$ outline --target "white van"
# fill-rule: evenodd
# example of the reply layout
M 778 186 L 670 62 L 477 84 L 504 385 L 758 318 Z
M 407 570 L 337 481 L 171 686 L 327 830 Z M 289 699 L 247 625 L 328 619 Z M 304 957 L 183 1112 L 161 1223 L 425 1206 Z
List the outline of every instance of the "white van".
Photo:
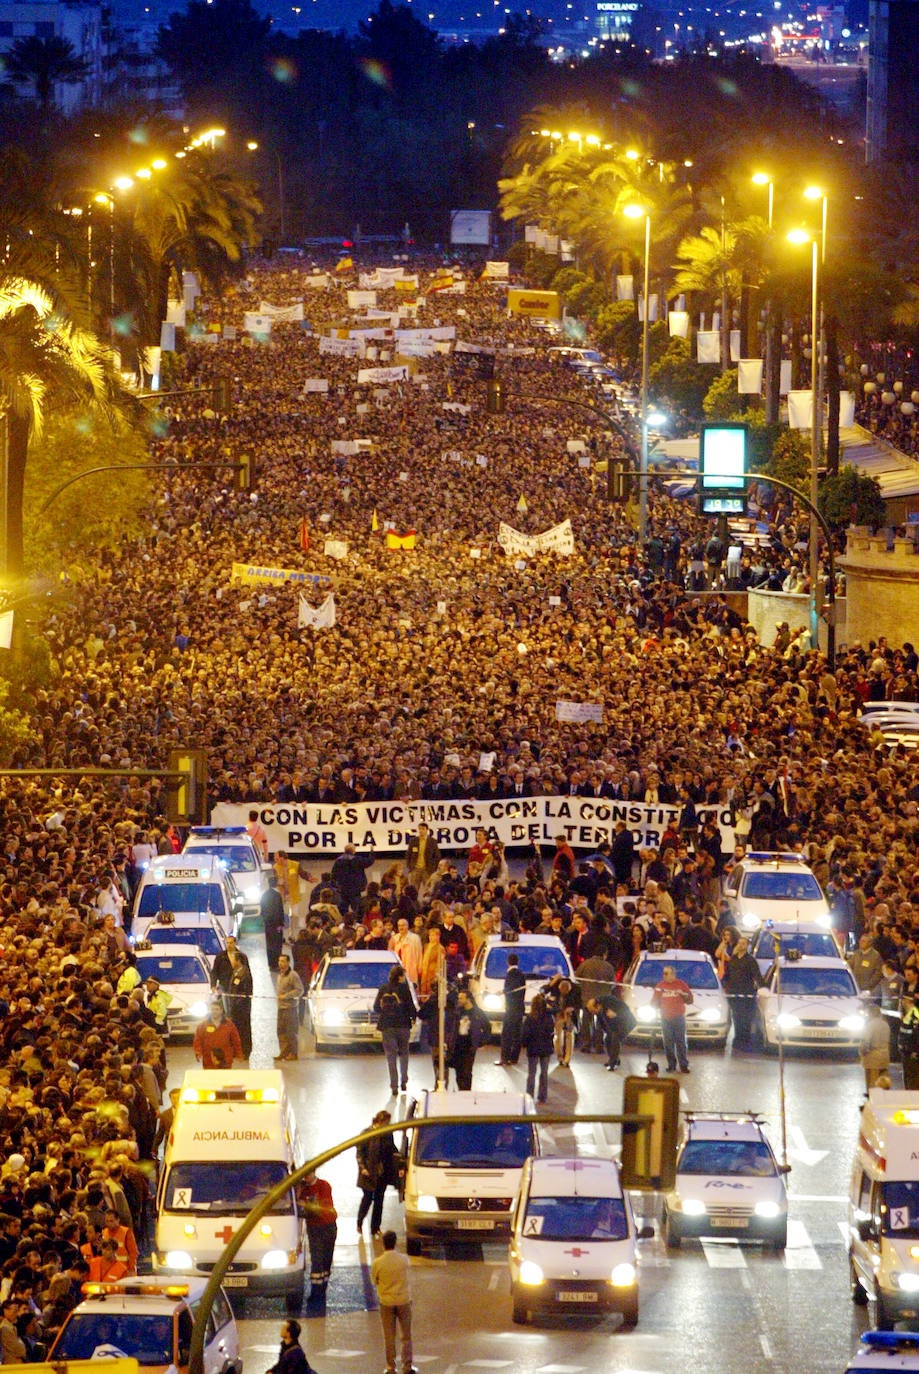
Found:
M 876 1302 L 876 1328 L 889 1330 L 895 1321 L 919 1318 L 919 1092 L 872 1089 L 861 1115 L 858 1140 L 851 1175 L 848 1213 L 851 1296 L 857 1304 Z
M 526 1323 L 531 1312 L 613 1311 L 622 1313 L 624 1327 L 634 1327 L 638 1321 L 639 1299 L 636 1240 L 654 1235 L 651 1226 L 637 1232 L 628 1196 L 622 1189 L 616 1161 L 592 1158 L 531 1158 L 525 1163 L 512 1217 L 509 1253 L 513 1322 Z
M 526 1159 L 540 1152 L 535 1103 L 526 1093 L 484 1093 L 473 1091 L 425 1092 L 409 1113 L 432 1124 L 409 1133 L 405 1187 L 406 1250 L 411 1256 L 420 1254 L 425 1242 L 448 1239 L 472 1242 L 509 1235 L 511 1209 Z M 457 1115 L 495 1117 L 532 1116 L 532 1122 L 500 1120 L 438 1125 L 438 1118 Z
M 239 912 L 243 904 L 231 875 L 215 857 L 208 855 L 182 855 L 156 856 L 145 871 L 135 897 L 131 924 L 140 932 L 151 919 L 164 911 L 174 912 L 177 924 L 182 924 L 182 916 L 188 913 L 208 913 L 218 920 L 227 936 L 236 936 L 238 928 Z
M 166 1147 L 158 1190 L 153 1268 L 156 1273 L 208 1274 L 251 1206 L 303 1162 L 293 1113 L 280 1070 L 187 1070 Z M 222 1282 L 232 1292 L 284 1295 L 291 1313 L 301 1311 L 304 1277 L 304 1227 L 293 1190 L 289 1190 L 246 1240 Z

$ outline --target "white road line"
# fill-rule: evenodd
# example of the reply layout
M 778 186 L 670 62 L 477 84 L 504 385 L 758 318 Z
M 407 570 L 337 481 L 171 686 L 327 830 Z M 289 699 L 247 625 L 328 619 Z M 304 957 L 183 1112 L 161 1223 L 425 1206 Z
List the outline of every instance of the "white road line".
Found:
M 822 1268 L 822 1264 L 816 1251 L 813 1246 L 806 1228 L 800 1220 L 790 1218 L 788 1222 L 788 1238 L 784 1258 L 785 1267 L 790 1270 L 816 1270 Z
M 476 1359 L 463 1362 L 464 1367 L 470 1367 L 486 1369 L 504 1369 L 512 1366 L 513 1361 L 509 1360 L 498 1360 Z
M 315 1353 L 322 1358 L 347 1359 L 353 1359 L 366 1356 L 367 1352 L 363 1350 L 353 1350 L 337 1348 L 329 1348 Z
M 489 1291 L 495 1291 L 497 1288 L 502 1276 L 503 1266 L 500 1268 L 494 1268 L 489 1278 L 488 1287 Z
M 740 1275 L 740 1282 L 742 1287 L 749 1292 L 752 1290 L 752 1280 L 749 1271 L 745 1270 Z
M 737 1241 L 713 1241 L 702 1239 L 701 1245 L 709 1266 L 713 1268 L 726 1268 L 746 1269 L 746 1259 Z
M 549 1364 L 537 1367 L 536 1374 L 581 1374 L 587 1367 L 562 1364 Z
M 771 1363 L 774 1359 L 772 1348 L 767 1336 L 761 1332 L 759 1336 L 759 1340 L 764 1358 Z

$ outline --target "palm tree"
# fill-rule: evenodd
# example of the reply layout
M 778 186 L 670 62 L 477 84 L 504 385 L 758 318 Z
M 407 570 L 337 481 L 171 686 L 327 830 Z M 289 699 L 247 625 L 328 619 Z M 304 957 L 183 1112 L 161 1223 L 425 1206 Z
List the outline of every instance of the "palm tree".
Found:
M 698 234 L 688 236 L 680 244 L 678 250 L 678 268 L 675 280 L 676 289 L 682 292 L 699 294 L 720 305 L 721 323 L 721 355 L 722 371 L 727 371 L 730 365 L 730 339 L 729 310 L 732 299 L 740 302 L 751 284 L 761 284 L 764 275 L 763 251 L 769 232 L 766 221 L 754 216 L 735 223 L 722 222 L 720 228 L 705 225 Z
M 12 46 L 5 60 L 7 75 L 16 83 L 32 83 L 39 106 L 42 122 L 46 121 L 53 102 L 55 84 L 76 84 L 84 80 L 88 73 L 88 64 L 78 55 L 71 42 L 56 35 L 48 37 L 31 36 L 18 39 Z

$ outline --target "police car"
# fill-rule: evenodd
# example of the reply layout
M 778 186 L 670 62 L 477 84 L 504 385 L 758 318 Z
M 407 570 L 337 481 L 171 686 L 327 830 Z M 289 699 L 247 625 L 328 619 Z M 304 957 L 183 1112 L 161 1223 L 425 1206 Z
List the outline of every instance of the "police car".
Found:
M 231 873 L 211 855 L 183 855 L 156 856 L 151 862 L 144 874 L 135 896 L 132 924 L 139 929 L 144 919 L 154 917 L 165 911 L 174 913 L 179 920 L 186 913 L 206 913 L 212 915 L 220 922 L 226 935 L 237 935 L 238 918 L 243 902 Z
M 614 1161 L 595 1158 L 552 1158 L 530 1158 L 525 1163 L 513 1212 L 509 1253 L 513 1322 L 526 1323 L 532 1313 L 621 1312 L 625 1327 L 633 1327 L 638 1321 L 639 1297 L 636 1240 L 654 1235 L 650 1226 L 637 1231 L 628 1196 L 621 1187 L 618 1165 Z
M 842 956 L 834 934 L 830 931 L 810 924 L 798 922 L 777 922 L 767 921 L 751 941 L 751 950 L 763 977 L 768 974 L 778 954 L 786 957 L 793 949 L 803 956 L 835 958 Z
M 787 1195 L 782 1168 L 777 1161 L 756 1114 L 699 1113 L 687 1113 L 683 1138 L 678 1152 L 675 1185 L 664 1198 L 663 1233 L 667 1248 L 679 1248 L 684 1238 L 715 1237 L 746 1241 L 761 1241 L 774 1250 L 784 1250 L 787 1237 Z
M 192 1328 L 208 1280 L 180 1275 L 167 1283 L 135 1278 L 83 1285 L 84 1298 L 66 1318 L 47 1357 L 51 1362 L 133 1358 L 150 1374 L 187 1374 Z M 242 1368 L 238 1331 L 228 1300 L 222 1289 L 216 1290 L 207 1325 L 203 1360 L 204 1374 L 241 1374 Z
M 374 1002 L 381 987 L 387 983 L 391 969 L 399 963 L 396 954 L 387 950 L 348 950 L 337 948 L 323 957 L 311 980 L 307 993 L 307 1007 L 317 1053 L 333 1046 L 381 1043 L 382 1036 L 373 1015 Z M 420 1023 L 415 1021 L 409 1040 L 416 1042 L 420 1033 Z M 409 982 L 409 987 L 417 1009 L 418 1003 L 413 985 Z
M 759 851 L 745 854 L 732 868 L 725 883 L 724 895 L 736 926 L 747 933 L 755 931 L 767 920 L 814 924 L 828 931 L 832 924 L 830 909 L 821 888 L 802 853 Z
M 202 856 L 210 856 L 216 859 L 226 871 L 231 874 L 247 914 L 259 913 L 261 898 L 267 886 L 267 875 L 272 869 L 272 865 L 263 863 L 258 849 L 244 826 L 197 826 L 191 828 L 182 852 L 196 859 Z
M 635 1024 L 629 1036 L 631 1040 L 652 1040 L 660 1034 L 660 1011 L 652 1002 L 654 990 L 663 977 L 664 968 L 674 966 L 676 976 L 689 986 L 693 994 L 693 1003 L 687 1006 L 685 1014 L 687 1037 L 695 1043 L 707 1041 L 724 1048 L 730 1025 L 728 1003 L 711 956 L 701 951 L 673 949 L 666 951 L 644 951 L 632 962 L 623 979 L 620 994 L 635 1017 Z
M 489 1019 L 493 1035 L 500 1035 L 504 1013 L 503 986 L 508 967 L 508 959 L 511 954 L 517 954 L 520 970 L 526 979 L 525 1006 L 528 1011 L 535 995 L 548 980 L 559 974 L 574 981 L 575 977 L 569 955 L 562 941 L 554 935 L 516 934 L 510 936 L 489 935 L 476 952 L 469 975 L 469 989 L 476 1002 Z
M 210 912 L 182 912 L 178 920 L 174 912 L 164 911 L 154 916 L 139 918 L 131 937 L 133 944 L 149 944 L 156 947 L 195 944 L 212 965 L 217 955 L 226 949 L 226 937 L 223 928 Z
M 869 1331 L 862 1334 L 860 1341 L 860 1349 L 854 1354 L 846 1368 L 846 1374 L 876 1374 L 880 1371 L 886 1371 L 890 1374 L 895 1374 L 899 1371 L 919 1372 L 919 1332 L 903 1331 Z
M 149 947 L 143 944 L 135 947 L 137 952 L 137 967 L 142 983 L 152 976 L 158 980 L 161 988 L 171 999 L 168 1007 L 166 1024 L 170 1036 L 193 1036 L 198 1025 L 208 1013 L 211 994 L 209 963 L 195 944 Z

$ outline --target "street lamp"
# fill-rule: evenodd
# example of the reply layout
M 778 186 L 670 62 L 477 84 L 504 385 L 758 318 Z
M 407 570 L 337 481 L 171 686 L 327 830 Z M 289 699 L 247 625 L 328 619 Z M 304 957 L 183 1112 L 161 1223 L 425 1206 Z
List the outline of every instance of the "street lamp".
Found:
M 768 190 L 768 226 L 771 230 L 773 223 L 773 212 L 774 184 L 769 174 L 764 172 L 758 172 L 753 175 L 751 179 L 754 184 L 758 186 L 767 186 Z
M 817 333 L 819 286 L 819 268 L 820 260 L 818 239 L 803 229 L 794 229 L 787 235 L 789 242 L 798 245 L 810 242 L 812 246 L 811 359 L 811 432 L 810 499 L 812 507 L 816 507 L 818 491 L 818 471 L 822 422 L 822 399 L 818 387 L 818 346 Z M 819 575 L 818 525 L 812 509 L 810 520 L 809 547 L 809 580 L 810 586 L 809 611 L 811 642 L 812 648 L 818 648 L 818 615 L 817 586 Z
M 623 206 L 623 213 L 632 220 L 644 217 L 645 227 L 642 340 L 642 371 L 640 409 L 641 443 L 640 448 L 639 496 L 639 540 L 643 549 L 647 536 L 648 510 L 648 392 L 649 336 L 649 274 L 651 217 L 649 212 L 643 205 L 633 202 Z
M 766 302 L 765 355 L 765 407 L 767 424 L 777 419 L 775 401 L 779 390 L 774 390 L 773 373 L 773 350 L 774 346 L 772 314 L 772 300 Z M 768 202 L 767 221 L 769 232 L 773 227 L 774 184 L 770 174 L 761 171 L 753 174 L 751 180 L 754 185 L 768 187 Z

